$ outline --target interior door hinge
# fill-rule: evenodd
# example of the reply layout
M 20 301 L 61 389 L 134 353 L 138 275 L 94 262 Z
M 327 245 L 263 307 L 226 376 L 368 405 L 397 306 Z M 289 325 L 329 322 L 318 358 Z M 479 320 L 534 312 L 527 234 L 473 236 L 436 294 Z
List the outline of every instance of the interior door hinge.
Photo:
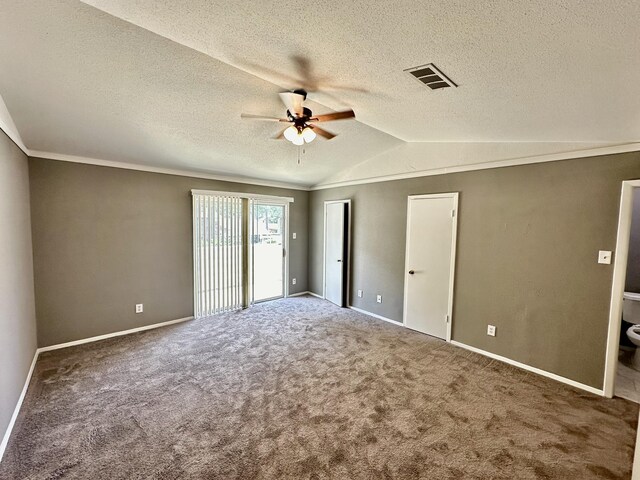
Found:
M 455 217 L 456 213 L 456 210 L 455 209 L 451 211 L 451 216 L 454 217 Z
M 449 323 L 450 317 L 449 319 L 449 315 L 446 315 L 446 323 Z
M 285 257 L 286 257 L 286 251 L 283 247 L 282 252 L 282 256 Z

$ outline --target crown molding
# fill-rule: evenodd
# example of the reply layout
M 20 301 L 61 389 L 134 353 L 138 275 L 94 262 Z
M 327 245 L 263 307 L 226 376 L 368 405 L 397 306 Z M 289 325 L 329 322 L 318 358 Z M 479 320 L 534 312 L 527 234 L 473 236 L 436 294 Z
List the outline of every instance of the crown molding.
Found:
M 150 166 L 70 155 L 24 149 L 25 154 L 32 157 L 109 167 L 126 169 L 156 173 L 214 180 L 245 184 L 306 191 L 312 191 L 397 180 L 489 169 L 590 157 L 640 151 L 640 142 L 551 154 L 539 155 L 465 165 L 418 171 L 325 184 L 318 184 L 308 187 L 295 184 L 257 179 L 237 176 L 219 175 L 192 171 Z
M 227 175 L 222 175 L 193 171 L 150 166 L 130 163 L 98 159 L 88 157 L 78 156 L 31 150 L 27 150 L 27 155 L 31 157 L 38 158 L 84 164 L 140 171 L 163 174 L 205 179 L 261 186 L 308 191 L 310 187 L 290 183 L 256 179 L 256 178 Z
M 22 150 L 25 155 L 29 155 L 27 148 L 22 140 L 20 135 L 1 95 L 0 96 L 0 129 Z
M 388 181 L 457 173 L 480 170 L 548 162 L 615 154 L 626 153 L 640 151 L 640 142 L 634 142 L 603 147 L 551 154 L 538 155 L 464 165 L 447 167 L 429 170 L 424 170 L 360 179 L 329 183 L 321 183 L 313 186 L 308 190 L 313 191 Z
M 62 161 L 117 168 L 180 176 L 245 184 L 278 188 L 308 191 L 310 187 L 292 183 L 264 180 L 239 176 L 214 174 L 203 172 L 148 166 L 130 163 L 98 159 L 86 157 L 33 150 L 27 148 L 22 139 L 1 95 L 0 96 L 0 128 L 16 145 L 26 156 Z
M 27 156 L 53 160 L 155 173 L 213 180 L 244 184 L 305 191 L 312 191 L 397 180 L 489 169 L 590 157 L 640 151 L 640 142 L 633 142 L 616 145 L 551 154 L 537 155 L 472 164 L 417 171 L 330 183 L 321 183 L 311 186 L 306 186 L 285 182 L 272 181 L 240 176 L 213 174 L 204 172 L 158 167 L 50 152 L 31 150 L 26 147 L 20 136 L 1 96 L 0 97 L 0 128 Z
M 5 127 L 0 118 L 0 128 L 7 136 L 25 155 L 29 156 L 29 151 L 18 134 Z

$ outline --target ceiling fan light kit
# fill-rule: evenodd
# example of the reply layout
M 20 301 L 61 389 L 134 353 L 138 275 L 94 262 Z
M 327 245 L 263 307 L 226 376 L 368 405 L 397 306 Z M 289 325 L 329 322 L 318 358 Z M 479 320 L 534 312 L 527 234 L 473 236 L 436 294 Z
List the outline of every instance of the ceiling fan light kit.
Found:
M 283 92 L 279 94 L 282 101 L 287 109 L 286 114 L 286 118 L 281 118 L 249 114 L 241 114 L 241 118 L 248 119 L 289 123 L 292 124 L 273 138 L 279 139 L 283 138 L 298 146 L 302 146 L 306 143 L 310 143 L 319 135 L 330 141 L 336 135 L 317 126 L 316 123 L 330 121 L 355 118 L 355 113 L 351 110 L 314 116 L 309 108 L 304 107 L 303 103 L 306 99 L 307 95 L 306 91 L 302 90 L 293 90 L 295 91 Z
M 300 127 L 294 125 L 290 125 L 284 132 L 284 137 L 295 145 L 301 145 L 304 143 L 310 143 L 316 138 L 316 134 L 310 126 Z
M 316 137 L 317 136 L 312 127 L 307 127 L 302 131 L 302 135 L 305 142 L 307 143 L 311 143 Z

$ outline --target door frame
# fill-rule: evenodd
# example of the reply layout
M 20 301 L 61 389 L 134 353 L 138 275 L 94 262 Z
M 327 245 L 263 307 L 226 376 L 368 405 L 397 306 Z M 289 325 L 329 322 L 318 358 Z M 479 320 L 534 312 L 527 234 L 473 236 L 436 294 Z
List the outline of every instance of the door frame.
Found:
M 252 204 L 254 209 L 256 204 L 283 206 L 283 211 L 285 218 L 283 224 L 283 276 L 283 292 L 282 296 L 271 297 L 255 301 L 253 298 L 254 294 L 254 255 L 253 248 L 251 248 L 251 271 L 250 275 L 251 281 L 251 299 L 250 303 L 255 304 L 289 297 L 289 218 L 289 206 L 290 202 L 285 198 L 281 197 L 259 196 L 252 196 L 251 200 L 253 200 Z M 253 216 L 253 212 L 250 212 L 249 222 L 252 223 Z
M 630 238 L 634 190 L 640 187 L 640 180 L 622 181 L 616 243 L 614 255 L 608 329 L 603 386 L 603 395 L 611 399 L 615 392 L 615 382 L 617 370 L 618 358 L 619 337 L 621 325 L 623 298 L 625 285 Z
M 346 281 L 346 293 L 345 304 L 347 308 L 350 304 L 350 274 L 351 252 L 351 199 L 340 199 L 338 200 L 330 200 L 324 201 L 323 224 L 323 262 L 322 269 L 323 273 L 322 292 L 322 298 L 326 300 L 326 258 L 327 236 L 327 206 L 330 204 L 342 203 L 347 205 L 347 226 L 346 230 L 347 242 L 347 257 L 346 262 L 343 263 L 347 270 Z
M 449 294 L 447 309 L 448 320 L 447 325 L 446 342 L 451 342 L 453 318 L 454 283 L 457 240 L 457 231 L 459 203 L 459 192 L 450 192 L 448 193 L 409 195 L 407 201 L 407 215 L 406 238 L 405 249 L 404 282 L 403 315 L 403 325 L 407 328 L 407 313 L 408 281 L 409 239 L 411 220 L 411 210 L 410 206 L 412 200 L 440 198 L 453 198 L 453 218 L 450 267 L 450 276 L 448 292 Z

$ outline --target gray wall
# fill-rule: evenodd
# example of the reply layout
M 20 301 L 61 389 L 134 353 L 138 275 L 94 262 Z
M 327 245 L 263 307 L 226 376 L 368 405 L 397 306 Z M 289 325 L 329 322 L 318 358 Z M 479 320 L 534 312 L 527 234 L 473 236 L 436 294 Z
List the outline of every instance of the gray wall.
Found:
M 625 286 L 625 291 L 635 292 L 640 293 L 640 189 L 634 189 L 632 217 L 627 267 L 626 281 Z
M 602 388 L 612 272 L 612 265 L 597 265 L 597 250 L 615 250 L 621 180 L 640 178 L 640 152 L 619 155 L 589 158 L 418 178 L 315 191 L 310 196 L 309 285 L 312 292 L 322 294 L 322 263 L 323 201 L 351 197 L 353 208 L 352 280 L 351 299 L 354 306 L 402 322 L 407 195 L 460 191 L 460 198 L 453 320 L 453 339 L 568 378 L 598 388 Z M 497 337 L 486 336 L 486 324 L 497 325 Z M 383 304 L 376 304 L 375 294 L 383 294 Z M 354 291 L 364 289 L 364 298 L 357 298 Z
M 36 348 L 36 330 L 32 254 L 29 202 L 28 160 L 21 150 L 0 130 L 0 439 L 3 437 L 25 382 Z
M 297 284 L 290 287 L 290 294 L 307 290 L 307 248 L 308 192 L 217 181 L 31 158 L 29 164 L 38 340 L 38 346 L 51 345 L 185 317 L 193 315 L 191 188 L 246 192 L 294 197 L 295 201 L 290 207 L 291 233 L 297 232 L 297 240 L 290 240 L 290 275 L 297 278 Z M 144 303 L 144 314 L 134 314 L 135 303 Z

